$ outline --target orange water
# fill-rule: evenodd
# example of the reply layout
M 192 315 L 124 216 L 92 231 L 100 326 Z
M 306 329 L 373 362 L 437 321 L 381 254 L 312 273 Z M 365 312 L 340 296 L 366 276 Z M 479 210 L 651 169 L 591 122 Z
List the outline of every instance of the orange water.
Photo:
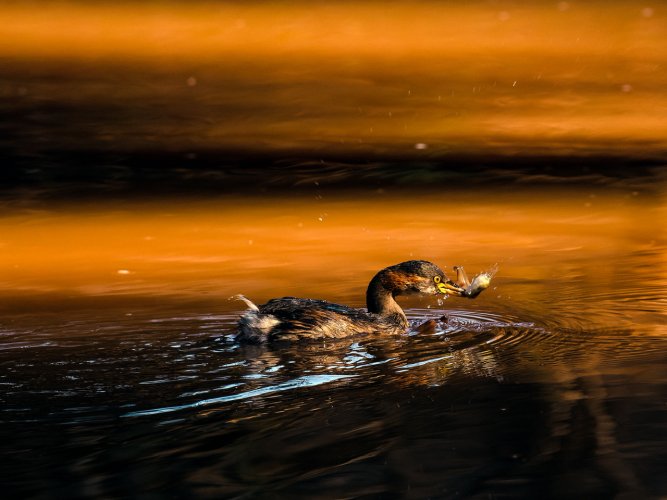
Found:
M 437 194 L 402 194 L 374 193 L 369 196 L 303 195 L 291 197 L 232 197 L 208 201 L 174 199 L 161 202 L 106 203 L 8 215 L 0 219 L 1 294 L 6 297 L 32 297 L 44 295 L 163 297 L 208 303 L 221 312 L 240 306 L 226 301 L 229 296 L 240 293 L 260 302 L 274 296 L 291 295 L 316 297 L 363 306 L 365 286 L 377 269 L 417 257 L 434 261 L 451 273 L 451 265 L 464 265 L 472 275 L 499 263 L 498 289 L 484 294 L 479 302 L 488 302 L 490 307 L 520 307 L 528 302 L 536 307 L 535 315 L 547 315 L 553 301 L 573 294 L 588 307 L 592 322 L 604 320 L 595 310 L 602 293 L 629 295 L 643 287 L 664 287 L 667 279 L 666 236 L 660 221 L 665 220 L 664 196 L 630 191 L 608 192 L 594 188 L 546 192 L 486 190 Z M 643 321 L 635 303 L 628 302 L 623 323 Z M 536 285 L 527 289 L 520 286 L 522 280 Z M 659 321 L 652 327 L 664 330 Z
M 25 126 L 19 138 L 31 142 L 31 147 L 195 150 L 203 148 L 248 148 L 254 150 L 306 150 L 314 156 L 335 152 L 411 155 L 421 159 L 457 152 L 566 155 L 574 152 L 664 158 L 667 130 L 666 71 L 667 12 L 659 5 L 639 5 L 634 2 L 535 2 L 528 4 L 509 2 L 365 2 L 161 3 L 118 3 L 46 2 L 37 9 L 29 2 L 12 2 L 0 8 L 0 54 L 5 68 L 0 87 L 7 106 Z

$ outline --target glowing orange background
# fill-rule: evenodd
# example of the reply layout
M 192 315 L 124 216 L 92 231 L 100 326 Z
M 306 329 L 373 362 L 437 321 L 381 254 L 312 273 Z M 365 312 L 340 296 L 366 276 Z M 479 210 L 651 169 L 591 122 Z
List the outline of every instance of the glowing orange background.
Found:
M 661 5 L 650 7 L 631 2 L 536 2 L 531 5 L 508 2 L 303 2 L 213 3 L 106 3 L 98 4 L 17 2 L 0 8 L 0 55 L 9 66 L 17 62 L 50 68 L 53 73 L 73 77 L 108 65 L 112 77 L 97 85 L 77 80 L 73 87 L 56 87 L 32 81 L 31 95 L 59 96 L 76 101 L 117 99 L 136 109 L 146 100 L 160 95 L 170 102 L 179 123 L 144 119 L 139 111 L 134 118 L 100 130 L 100 145 L 112 139 L 135 148 L 149 141 L 168 147 L 239 147 L 261 149 L 288 148 L 388 152 L 411 150 L 415 144 L 427 145 L 421 156 L 484 150 L 503 153 L 589 154 L 664 155 L 667 132 L 667 70 L 667 14 Z M 238 114 L 224 114 L 225 103 L 241 108 Z

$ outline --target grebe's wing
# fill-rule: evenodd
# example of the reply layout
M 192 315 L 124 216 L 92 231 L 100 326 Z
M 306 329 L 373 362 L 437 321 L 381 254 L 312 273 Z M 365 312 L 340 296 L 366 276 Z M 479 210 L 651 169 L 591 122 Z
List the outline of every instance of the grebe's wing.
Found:
M 341 338 L 360 333 L 371 333 L 376 327 L 376 316 L 361 309 L 357 309 L 321 300 L 285 297 L 277 299 L 273 299 L 259 307 L 259 311 L 254 314 L 254 324 L 263 324 L 263 331 L 266 341 L 312 339 Z M 253 313 L 247 313 L 241 321 L 245 318 Z

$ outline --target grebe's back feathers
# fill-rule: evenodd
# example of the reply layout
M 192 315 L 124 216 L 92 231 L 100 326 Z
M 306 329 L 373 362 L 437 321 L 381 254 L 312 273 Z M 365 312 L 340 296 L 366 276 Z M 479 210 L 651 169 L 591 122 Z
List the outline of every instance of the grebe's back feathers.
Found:
M 280 340 L 291 341 L 305 339 L 343 338 L 355 333 L 359 334 L 390 330 L 394 333 L 399 333 L 405 329 L 392 320 L 365 311 L 321 300 L 286 297 L 271 300 L 256 310 L 248 310 L 240 319 L 238 340 L 251 343 L 261 343 Z

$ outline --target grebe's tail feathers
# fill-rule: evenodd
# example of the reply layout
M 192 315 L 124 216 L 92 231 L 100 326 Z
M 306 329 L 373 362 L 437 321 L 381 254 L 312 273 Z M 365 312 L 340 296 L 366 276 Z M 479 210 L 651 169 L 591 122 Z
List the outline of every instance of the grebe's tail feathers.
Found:
M 237 294 L 229 298 L 228 300 L 237 300 L 242 301 L 247 305 L 250 310 L 255 311 L 259 311 L 259 308 L 251 301 L 241 294 Z

